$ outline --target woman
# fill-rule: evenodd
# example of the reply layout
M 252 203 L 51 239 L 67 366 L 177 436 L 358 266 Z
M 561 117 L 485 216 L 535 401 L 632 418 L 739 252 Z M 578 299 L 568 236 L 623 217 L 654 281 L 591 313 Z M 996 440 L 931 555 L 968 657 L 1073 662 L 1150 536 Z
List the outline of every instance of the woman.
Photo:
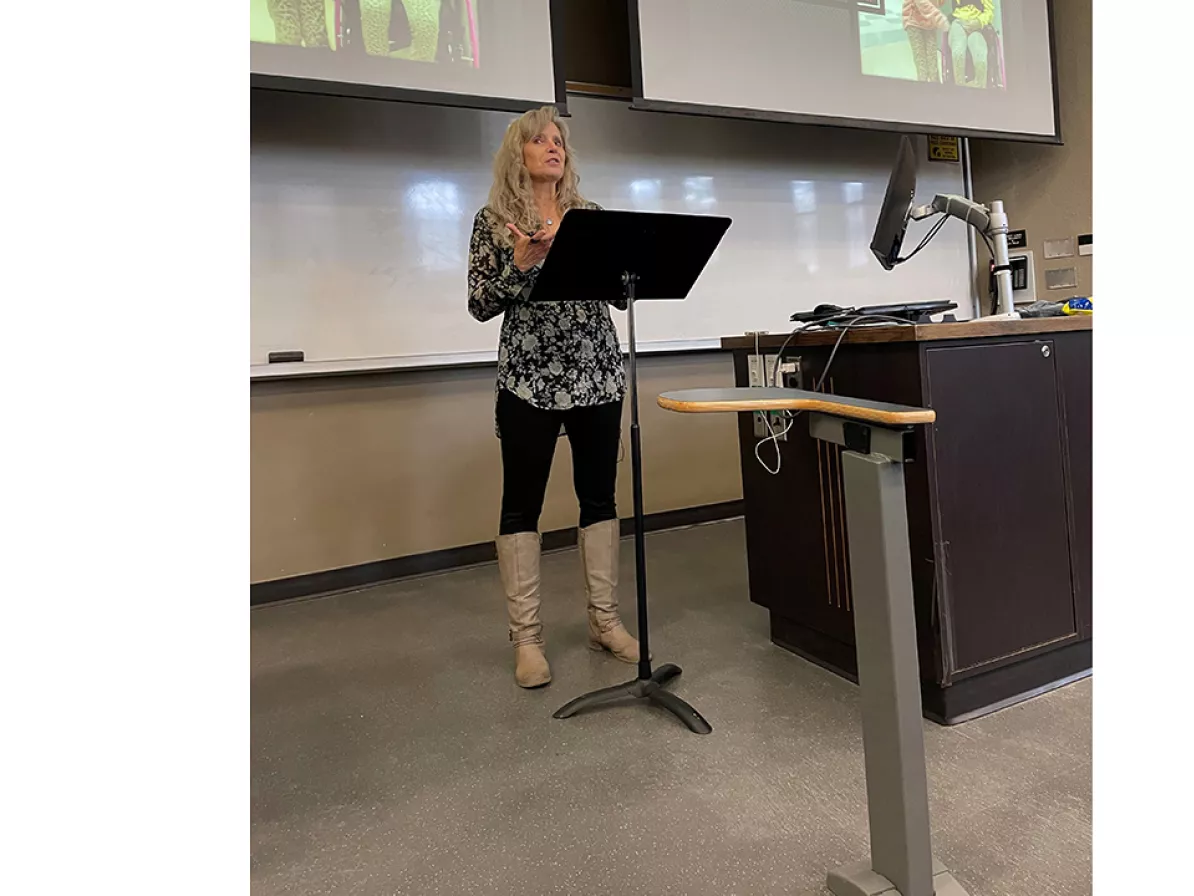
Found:
M 939 8 L 944 0 L 904 0 L 903 11 L 903 23 L 912 51 L 918 81 L 941 83 L 938 43 L 938 33 L 949 30 L 949 21 Z
M 326 14 L 323 0 L 268 0 L 267 7 L 275 28 L 275 43 L 283 45 L 304 46 L 310 48 L 329 48 Z
M 985 31 L 993 26 L 995 9 L 993 0 L 956 0 L 948 40 L 952 58 L 954 81 L 959 86 L 967 85 L 978 88 L 986 88 L 988 73 L 988 45 Z M 967 82 L 967 53 L 973 66 L 973 77 Z
M 375 56 L 390 56 L 390 29 L 392 10 L 392 0 L 360 0 L 363 43 L 367 54 Z M 405 8 L 401 0 L 397 0 L 401 9 L 398 15 L 405 15 Z
M 638 642 L 625 630 L 617 610 L 619 527 L 615 503 L 615 486 L 625 379 L 619 343 L 608 306 L 601 302 L 528 303 L 528 295 L 565 214 L 575 208 L 598 208 L 580 196 L 575 162 L 568 146 L 568 131 L 554 106 L 525 113 L 509 126 L 494 161 L 494 179 L 487 206 L 476 214 L 470 245 L 468 309 L 479 322 L 502 315 L 495 418 L 501 446 L 503 490 L 497 551 L 509 617 L 509 636 L 515 650 L 515 680 L 521 687 L 538 687 L 551 681 L 539 618 L 540 544 L 538 525 L 556 443 L 562 427 L 571 445 L 575 489 L 580 509 L 579 544 L 588 601 L 589 646 L 632 664 L 639 660 Z
M 342 0 L 342 17 L 344 37 L 343 47 L 349 52 L 388 57 L 392 52 L 406 48 L 411 43 L 412 35 L 409 18 L 402 0 L 396 0 L 396 4 L 390 0 Z

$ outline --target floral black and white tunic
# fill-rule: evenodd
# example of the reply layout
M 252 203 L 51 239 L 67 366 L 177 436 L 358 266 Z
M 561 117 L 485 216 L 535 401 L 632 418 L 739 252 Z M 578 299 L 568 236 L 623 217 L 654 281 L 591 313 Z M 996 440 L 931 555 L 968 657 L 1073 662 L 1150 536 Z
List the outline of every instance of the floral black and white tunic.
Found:
M 497 387 L 541 409 L 557 411 L 618 401 L 625 393 L 625 373 L 617 335 L 607 303 L 592 301 L 549 303 L 527 301 L 540 267 L 523 272 L 514 264 L 512 248 L 499 241 L 494 234 L 495 215 L 486 207 L 476 214 L 470 243 L 468 310 L 474 318 L 483 322 L 503 314 L 499 348 Z M 612 304 L 625 311 L 624 300 Z

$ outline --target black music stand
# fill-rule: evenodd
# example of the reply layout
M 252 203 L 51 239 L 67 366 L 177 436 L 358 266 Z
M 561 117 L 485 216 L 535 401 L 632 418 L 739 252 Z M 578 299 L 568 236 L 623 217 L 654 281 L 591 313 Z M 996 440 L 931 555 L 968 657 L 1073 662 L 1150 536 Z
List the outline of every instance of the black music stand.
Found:
M 566 214 L 529 297 L 531 302 L 592 301 L 608 302 L 626 299 L 629 335 L 629 378 L 631 405 L 631 449 L 634 505 L 638 635 L 640 650 L 637 679 L 577 697 L 553 714 L 557 720 L 628 697 L 647 701 L 674 713 L 691 731 L 705 735 L 713 730 L 707 721 L 687 703 L 662 687 L 682 672 L 678 666 L 669 663 L 651 671 L 646 588 L 644 522 L 635 329 L 635 303 L 640 300 L 685 299 L 732 221 L 728 217 L 575 209 Z

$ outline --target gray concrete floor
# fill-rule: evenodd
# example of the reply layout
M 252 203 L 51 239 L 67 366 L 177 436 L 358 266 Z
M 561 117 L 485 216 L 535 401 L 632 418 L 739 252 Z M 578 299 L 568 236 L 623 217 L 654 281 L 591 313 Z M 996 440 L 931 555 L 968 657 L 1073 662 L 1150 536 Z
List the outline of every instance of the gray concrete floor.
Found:
M 251 875 L 254 896 L 281 894 L 452 894 L 667 894 L 709 896 L 821 893 L 826 870 L 866 857 L 868 832 L 856 687 L 770 644 L 765 611 L 748 603 L 742 524 L 734 522 L 654 535 L 647 542 L 655 661 L 678 663 L 685 672 L 671 687 L 711 720 L 713 735 L 697 737 L 661 711 L 631 704 L 557 722 L 550 714 L 574 695 L 633 678 L 635 668 L 587 651 L 578 557 L 572 550 L 543 558 L 544 618 L 554 681 L 547 689 L 527 692 L 514 686 L 497 568 L 485 567 L 252 611 Z M 1086 681 L 950 730 L 925 722 L 935 852 L 973 896 L 1080 896 L 1091 893 L 1091 683 Z M 623 612 L 633 630 L 633 555 L 629 541 L 623 543 Z

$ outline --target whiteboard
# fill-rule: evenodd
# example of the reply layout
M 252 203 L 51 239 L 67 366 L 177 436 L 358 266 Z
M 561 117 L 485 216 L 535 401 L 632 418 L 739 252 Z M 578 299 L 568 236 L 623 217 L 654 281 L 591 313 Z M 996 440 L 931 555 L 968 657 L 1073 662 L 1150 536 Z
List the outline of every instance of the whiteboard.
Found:
M 495 358 L 500 319 L 480 325 L 467 312 L 466 275 L 473 214 L 487 201 L 492 156 L 511 117 L 507 113 L 256 91 L 253 95 L 251 148 L 251 375 L 488 361 Z M 881 133 L 636 111 L 619 101 L 574 97 L 569 102 L 573 143 L 585 196 L 608 208 L 717 214 L 732 217 L 734 223 L 687 301 L 642 303 L 636 317 L 641 348 L 660 350 L 716 346 L 720 337 L 750 331 L 787 332 L 789 315 L 825 303 L 852 305 L 945 299 L 959 303 L 958 317 L 969 316 L 968 255 L 964 225 L 952 221 L 917 259 L 891 273 L 882 270 L 868 249 L 896 146 L 896 136 Z M 959 166 L 922 162 L 918 195 L 963 192 Z M 307 364 L 265 365 L 269 351 L 303 350 Z M 613 312 L 624 342 L 626 315 Z M 918 239 L 924 225 L 914 225 L 908 240 Z

